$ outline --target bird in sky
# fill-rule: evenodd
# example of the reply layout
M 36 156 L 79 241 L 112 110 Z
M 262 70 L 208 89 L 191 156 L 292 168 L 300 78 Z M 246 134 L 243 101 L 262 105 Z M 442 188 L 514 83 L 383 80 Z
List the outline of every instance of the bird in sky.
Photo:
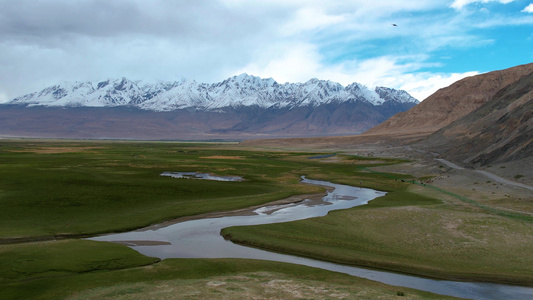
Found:
M 397 27 L 397 24 L 392 24 L 392 26 Z

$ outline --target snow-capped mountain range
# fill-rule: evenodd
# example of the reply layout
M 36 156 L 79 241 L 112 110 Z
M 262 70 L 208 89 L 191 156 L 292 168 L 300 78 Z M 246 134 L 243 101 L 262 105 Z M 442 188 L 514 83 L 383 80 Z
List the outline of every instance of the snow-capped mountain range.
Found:
M 217 83 L 209 84 L 184 79 L 179 81 L 150 83 L 125 79 L 113 79 L 97 82 L 66 82 L 20 97 L 0 106 L 0 136 L 60 138 L 163 139 L 244 139 L 344 135 L 359 134 L 381 123 L 396 113 L 405 111 L 418 104 L 417 100 L 404 91 L 381 87 L 370 89 L 358 83 L 353 83 L 345 87 L 338 83 L 325 80 L 312 79 L 304 83 L 288 83 L 280 84 L 271 78 L 265 79 L 244 74 Z
M 312 79 L 304 83 L 289 83 L 279 84 L 273 78 L 264 79 L 246 74 L 242 74 L 214 84 L 198 83 L 193 80 L 182 80 L 174 82 L 143 83 L 142 81 L 132 81 L 126 78 L 118 79 L 111 79 L 99 82 L 67 82 L 49 87 L 39 91 L 16 98 L 7 103 L 31 106 L 70 107 L 112 107 L 123 106 L 134 107 L 144 110 L 160 112 L 187 109 L 193 109 L 205 111 L 214 111 L 229 107 L 289 108 L 308 106 L 315 107 L 325 104 L 358 101 L 378 106 L 390 101 L 402 104 L 418 104 L 417 100 L 404 91 L 381 87 L 377 87 L 372 90 L 358 83 L 353 83 L 345 87 L 338 83 L 324 80 Z

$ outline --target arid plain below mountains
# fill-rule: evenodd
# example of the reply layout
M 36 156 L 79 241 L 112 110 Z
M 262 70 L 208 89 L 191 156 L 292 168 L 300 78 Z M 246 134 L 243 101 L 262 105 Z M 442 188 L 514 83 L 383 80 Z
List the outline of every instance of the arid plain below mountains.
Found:
M 145 111 L 136 108 L 60 107 L 12 104 L 0 107 L 1 135 L 0 144 L 0 267 L 0 299 L 95 299 L 198 298 L 323 299 L 364 298 L 449 299 L 449 295 L 480 299 L 518 298 L 533 294 L 533 260 L 531 256 L 533 228 L 533 63 L 462 79 L 414 105 L 403 92 L 386 89 L 366 90 L 356 84 L 345 88 L 327 81 L 308 81 L 308 102 L 318 104 L 280 108 L 249 107 L 236 113 L 192 110 L 199 116 L 195 124 L 214 122 L 206 128 L 189 128 L 183 139 L 239 137 L 239 142 L 205 142 L 153 141 L 165 136 L 163 128 L 179 119 L 177 112 Z M 408 288 L 399 283 L 390 285 L 321 270 L 282 263 L 237 259 L 157 259 L 142 255 L 125 246 L 81 239 L 99 234 L 124 232 L 167 221 L 175 222 L 253 212 L 247 209 L 282 199 L 285 205 L 324 193 L 324 188 L 299 183 L 302 177 L 388 192 L 365 205 L 331 212 L 326 216 L 286 223 L 223 228 L 224 237 L 238 244 L 326 261 L 440 279 L 520 285 L 479 289 L 479 294 L 460 294 L 421 287 L 422 291 Z M 227 80 L 227 87 L 264 86 L 265 90 L 298 94 L 292 85 L 277 86 L 271 81 L 243 75 Z M 137 140 L 91 140 L 71 139 L 82 129 L 106 131 L 139 135 Z M 195 172 L 242 177 L 243 181 L 231 182 L 170 178 L 164 172 Z M 210 135 L 217 121 L 232 130 Z M 48 93 L 54 101 L 67 95 L 57 87 Z M 97 93 L 110 83 L 82 86 Z M 204 86 L 209 91 L 229 91 L 222 86 Z M 254 116 L 247 121 L 231 119 L 238 114 Z M 151 128 L 147 131 L 126 126 L 134 124 Z M 31 139 L 27 137 L 50 137 L 66 139 Z M 156 123 L 157 116 L 173 116 Z M 203 87 L 189 83 L 197 91 Z M 92 117 L 84 113 L 100 111 Z M 180 134 L 166 136 L 170 141 Z M 401 111 L 392 115 L 390 108 Z

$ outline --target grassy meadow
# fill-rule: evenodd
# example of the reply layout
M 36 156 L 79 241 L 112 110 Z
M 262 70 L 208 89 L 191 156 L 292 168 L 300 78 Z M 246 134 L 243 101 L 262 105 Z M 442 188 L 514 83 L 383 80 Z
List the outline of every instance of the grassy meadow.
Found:
M 372 281 L 343 274 L 297 265 L 266 261 L 238 259 L 167 259 L 160 262 L 148 265 L 115 270 L 106 270 L 94 271 L 86 269 L 84 264 L 60 264 L 64 267 L 69 267 L 72 271 L 77 270 L 78 274 L 58 276 L 43 276 L 29 280 L 1 282 L 0 299 L 224 299 L 390 299 L 403 295 L 402 299 L 456 299 L 451 297 L 437 295 L 407 288 L 391 286 Z M 128 256 L 128 260 L 142 262 L 142 258 Z M 100 261 L 96 257 L 93 265 Z M 101 246 L 103 251 L 108 246 Z
M 232 144 L 152 142 L 0 140 L 0 299 L 122 299 L 171 298 L 177 294 L 193 299 L 228 298 L 305 298 L 332 299 L 338 298 L 385 299 L 404 293 L 407 299 L 434 299 L 447 298 L 427 293 L 390 286 L 327 271 L 280 263 L 231 259 L 169 259 L 161 261 L 144 256 L 122 245 L 82 240 L 78 238 L 101 233 L 124 231 L 180 217 L 245 208 L 296 195 L 322 192 L 324 188 L 299 184 L 300 176 L 387 191 L 387 195 L 359 208 L 332 212 L 326 217 L 288 223 L 224 229 L 224 234 L 239 243 L 326 260 L 444 278 L 471 279 L 532 284 L 533 258 L 529 257 L 531 243 L 526 242 L 533 233 L 533 224 L 495 215 L 470 207 L 420 195 L 411 184 L 394 178 L 414 179 L 407 175 L 375 173 L 364 168 L 403 162 L 395 159 L 369 158 L 341 155 L 310 160 L 321 153 L 248 150 Z M 173 178 L 159 175 L 166 171 L 191 171 L 244 177 L 244 182 L 226 182 Z
M 169 219 L 215 211 L 231 210 L 260 204 L 294 195 L 317 192 L 319 188 L 299 184 L 299 174 L 295 171 L 313 164 L 310 160 L 286 158 L 292 156 L 306 156 L 301 154 L 254 152 L 224 149 L 219 146 L 208 145 L 164 143 L 88 142 L 1 142 L 0 154 L 0 239 L 85 235 L 137 228 Z M 195 171 L 227 175 L 242 176 L 246 180 L 241 182 L 225 182 L 198 180 L 181 180 L 159 175 L 165 171 Z
M 368 205 L 345 210 L 330 212 L 327 217 L 309 219 L 287 223 L 224 228 L 223 235 L 235 242 L 250 246 L 340 263 L 388 270 L 444 279 L 472 281 L 485 281 L 529 285 L 533 285 L 533 257 L 530 256 L 533 243 L 530 238 L 533 234 L 533 224 L 476 210 L 459 210 L 453 205 L 443 203 L 434 199 L 404 191 L 391 193 L 372 201 Z

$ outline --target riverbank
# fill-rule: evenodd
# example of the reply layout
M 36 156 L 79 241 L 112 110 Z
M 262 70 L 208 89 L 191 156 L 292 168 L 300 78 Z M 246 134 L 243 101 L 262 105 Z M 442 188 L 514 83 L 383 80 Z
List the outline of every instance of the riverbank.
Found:
M 348 194 L 340 194 L 333 190 L 328 196 L 328 202 L 331 202 L 331 204 L 322 204 L 317 212 L 314 205 L 308 206 L 310 201 L 306 201 L 304 206 L 300 205 L 297 207 L 291 205 L 288 207 L 282 208 L 283 211 L 279 211 L 279 216 L 287 217 L 287 210 L 293 210 L 292 214 L 295 216 L 307 215 L 305 207 L 321 215 L 331 209 L 343 207 L 350 202 L 354 202 L 349 205 L 355 205 L 359 204 L 364 203 L 377 195 L 381 195 L 382 193 L 372 191 L 364 189 L 356 188 L 351 187 L 349 191 L 345 189 L 349 187 L 345 187 L 341 189 Z M 208 226 L 208 228 L 215 226 L 216 228 L 212 234 L 219 239 L 226 245 L 234 245 L 230 243 L 225 242 L 218 234 L 221 227 L 213 224 L 217 222 L 230 219 L 239 218 L 237 219 L 247 218 L 255 223 L 258 219 L 257 217 L 268 218 L 274 217 L 276 220 L 278 212 L 277 210 L 271 214 L 262 214 L 259 216 L 255 217 L 253 216 L 242 216 L 231 218 L 226 218 L 206 219 L 204 223 Z M 305 288 L 311 282 L 307 280 L 302 280 L 302 277 L 300 275 L 297 279 L 292 276 L 287 277 L 282 274 L 278 274 L 276 270 L 272 275 L 272 269 L 271 272 L 272 276 L 279 278 L 285 278 L 291 281 L 291 287 L 284 288 L 287 291 L 299 291 L 303 288 L 302 292 L 304 292 Z M 424 298 L 433 298 L 437 296 L 429 294 L 424 294 L 420 292 L 414 292 L 410 289 L 403 287 L 401 288 L 397 288 L 397 294 L 412 297 L 418 297 L 422 294 Z M 188 239 L 192 237 L 190 232 L 182 232 L 178 230 L 186 236 L 183 237 L 179 236 L 178 240 L 179 242 L 177 246 L 181 249 L 184 245 L 194 244 L 196 243 L 189 243 Z M 211 247 L 204 247 L 198 244 L 199 248 L 194 248 L 194 253 L 198 254 L 199 253 L 208 249 L 212 249 L 218 254 L 225 251 L 219 245 Z M 90 251 L 90 253 L 84 253 L 83 254 L 84 250 L 78 251 L 83 253 L 76 253 L 79 255 L 83 255 L 84 261 L 80 267 L 86 266 L 88 261 L 92 257 L 100 251 Z M 101 287 L 101 290 L 105 291 L 106 295 L 107 293 L 116 291 L 117 289 L 121 290 L 121 287 L 116 286 L 117 278 L 113 277 L 114 278 L 110 282 L 106 282 L 106 285 L 112 283 L 116 283 L 110 288 Z M 175 225 L 183 225 L 187 228 L 190 228 L 194 231 L 196 231 L 203 226 L 199 226 L 199 222 L 192 221 Z M 336 285 L 336 283 L 328 280 L 328 282 L 315 282 L 312 286 L 321 286 L 325 289 L 330 290 L 332 285 Z M 64 242 L 53 242 L 55 243 L 59 243 L 64 247 L 61 247 L 59 252 L 65 252 L 67 248 L 72 248 L 72 243 L 77 243 L 74 241 L 70 241 L 70 246 Z M 238 281 L 235 277 L 235 265 L 231 271 L 230 275 L 226 276 L 234 285 Z M 164 232 L 168 233 L 172 232 L 172 228 L 168 227 L 164 227 L 161 233 L 156 233 L 157 238 L 162 238 L 165 236 Z M 376 295 L 374 288 L 370 288 L 367 286 L 363 286 L 362 290 L 366 292 L 370 292 L 371 294 Z M 173 281 L 171 290 L 177 288 L 183 284 L 179 281 Z M 154 286 L 150 284 L 140 284 L 141 278 L 137 278 L 135 286 Z M 250 285 L 252 289 L 261 289 L 261 283 L 254 283 Z M 153 243 L 147 248 L 153 249 L 155 245 L 155 247 L 160 248 L 157 246 L 163 246 L 166 244 L 160 243 Z M 156 268 L 160 265 L 166 262 L 171 262 L 174 260 L 170 259 L 156 264 L 151 266 L 151 268 Z M 328 272 L 323 270 L 316 270 L 310 269 L 315 273 L 323 273 L 325 277 Z M 350 201 L 346 201 L 347 199 L 346 195 L 353 195 L 358 197 L 354 200 L 350 196 Z M 237 265 L 241 265 L 243 262 L 242 258 L 233 262 Z M 92 295 L 98 295 L 98 298 L 100 298 L 100 294 L 92 289 L 90 293 Z M 359 287 L 354 290 L 352 288 L 348 295 L 350 295 L 356 291 L 362 289 Z M 144 290 L 141 294 L 145 296 L 152 293 L 152 292 Z M 301 266 L 291 265 L 287 266 L 292 266 L 291 269 L 301 269 Z M 263 262 L 259 264 L 267 264 L 267 263 L 271 266 L 277 264 L 272 262 Z M 134 292 L 128 292 L 128 298 L 132 298 L 132 294 L 137 294 Z M 31 251 L 35 251 L 33 247 L 28 247 L 24 249 Z M 291 299 L 291 294 L 283 296 L 283 298 Z M 216 262 L 211 259 L 209 261 L 210 265 L 216 264 Z M 158 275 L 151 272 L 150 277 L 153 278 Z M 186 224 L 191 222 L 195 224 L 192 227 Z M 323 268 L 325 267 L 319 267 L 325 264 L 319 262 L 318 267 Z M 100 243 L 95 243 L 91 246 L 96 246 L 101 245 Z M 296 264 L 300 264 L 300 259 L 297 258 Z M 362 276 L 366 277 L 363 275 L 369 272 L 364 270 Z M 238 284 L 241 288 L 244 284 L 244 282 Z M 46 275 L 39 272 L 39 277 Z M 345 298 L 347 294 L 343 293 L 344 296 L 340 296 L 341 298 Z M 236 252 L 231 249 L 230 253 L 234 254 Z M 49 261 L 43 258 L 42 262 L 47 262 Z M 199 240 L 204 242 L 204 237 Z M 136 235 L 143 232 L 135 232 Z M 278 264 L 280 267 L 286 264 Z M 390 293 L 389 296 L 394 296 L 394 294 Z M 54 252 L 58 252 L 56 251 L 49 251 L 49 253 Z M 73 287 L 69 284 L 70 290 Z M 98 261 L 94 263 L 98 266 Z M 358 273 L 353 274 L 348 273 L 352 275 L 357 275 Z M 250 280 L 246 280 L 246 282 L 250 283 Z M 164 286 L 168 286 L 168 281 Z M 324 269 L 332 270 L 327 267 Z M 350 286 L 354 287 L 353 282 Z M 310 183 L 307 179 L 305 182 Z M 331 298 L 331 294 L 327 296 Z M 260 211 L 265 212 L 265 209 Z M 132 242 L 137 243 L 137 240 Z M 62 281 L 65 282 L 65 281 L 62 277 Z M 273 206 L 276 208 L 280 206 Z M 204 221 L 202 220 L 195 220 L 198 221 Z M 268 212 L 271 212 L 270 208 Z M 91 243 L 86 241 L 85 243 Z M 21 251 L 17 251 L 18 254 Z M 184 267 L 181 264 L 180 267 Z M 38 281 L 42 281 L 39 278 Z M 103 244 L 106 245 L 111 245 L 109 244 Z M 18 247 L 16 246 L 10 246 L 13 247 Z M 112 271 L 115 272 L 120 272 L 118 271 Z M 391 275 L 386 275 L 389 277 Z M 336 186 L 336 190 L 338 189 Z M 1 260 L 0 264 L 2 264 Z M 312 265 L 316 267 L 318 266 Z M 63 269 L 65 268 L 63 265 Z M 129 269 L 131 270 L 131 266 Z M 356 279 L 359 281 L 360 279 Z M 427 287 L 426 285 L 423 287 Z M 69 268 L 73 269 L 72 267 Z
M 374 167 L 393 164 L 401 161 L 338 155 L 333 158 L 308 160 L 323 152 L 254 151 L 226 146 L 167 143 L 126 142 L 54 141 L 14 141 L 0 144 L 1 181 L 0 192 L 0 216 L 3 222 L 0 233 L 3 238 L 42 236 L 53 238 L 71 236 L 79 237 L 98 232 L 113 232 L 142 227 L 178 217 L 194 215 L 180 220 L 227 214 L 221 211 L 240 210 L 239 214 L 250 214 L 248 207 L 256 207 L 292 195 L 316 193 L 324 189 L 299 185 L 300 175 L 354 185 L 362 185 L 378 190 L 401 191 L 413 185 L 378 174 L 360 171 L 359 166 Z M 240 260 L 228 260 L 228 264 L 219 264 L 215 261 L 207 260 L 197 265 L 192 259 L 157 263 L 147 266 L 131 263 L 123 270 L 109 269 L 118 261 L 142 262 L 145 258 L 133 257 L 104 243 L 96 243 L 86 250 L 80 240 L 65 240 L 22 244 L 0 245 L 1 260 L 0 265 L 3 270 L 14 270 L 18 279 L 0 278 L 1 290 L 24 294 L 30 290 L 34 298 L 40 295 L 57 295 L 54 290 L 62 291 L 62 298 L 75 295 L 87 289 L 111 288 L 109 295 L 136 295 L 140 298 L 150 284 L 181 286 L 191 273 L 198 272 L 197 278 L 210 278 L 218 268 L 224 268 L 225 276 L 242 276 L 244 269 L 232 268 L 230 264 L 238 264 Z M 482 214 L 480 219 L 472 219 L 470 213 L 479 213 L 470 207 L 457 205 L 443 198 L 432 204 L 416 203 L 415 198 L 408 196 L 413 201 L 404 206 L 382 203 L 371 212 L 358 212 L 359 220 L 341 217 L 334 222 L 329 217 L 321 218 L 318 227 L 301 227 L 299 235 L 311 237 L 320 230 L 329 230 L 332 246 L 353 241 L 368 247 L 376 247 L 375 241 L 366 237 L 385 235 L 396 236 L 403 244 L 416 241 L 417 236 L 404 235 L 403 231 L 419 227 L 416 232 L 420 237 L 443 229 L 461 238 L 464 222 L 480 231 L 491 227 L 489 234 L 499 237 L 518 227 L 514 224 L 503 224 L 506 229 L 500 233 L 495 230 L 503 225 Z M 237 175 L 248 179 L 243 182 L 212 182 L 176 179 L 160 176 L 161 172 L 170 171 L 212 172 L 221 175 Z M 442 236 L 434 235 L 421 244 L 413 243 L 413 247 L 428 244 L 433 247 L 418 249 L 428 255 L 437 253 L 433 249 L 446 249 L 447 241 Z M 360 237 L 344 236 L 337 229 L 354 225 L 371 227 L 384 222 L 388 227 L 376 227 L 375 231 L 361 231 Z M 459 242 L 480 245 L 492 242 L 492 236 L 484 237 L 481 231 Z M 263 270 L 275 273 L 276 268 L 294 268 L 291 280 L 298 280 L 300 268 L 290 265 L 281 267 L 276 264 L 265 264 Z M 180 277 L 171 277 L 170 272 L 180 272 L 179 266 L 192 266 Z M 393 252 L 385 252 L 380 259 L 402 259 Z M 444 211 L 446 219 L 425 229 L 425 225 L 433 222 Z M 394 249 L 397 241 L 385 240 L 384 249 Z M 519 230 L 509 237 L 528 241 Z M 70 269 L 65 270 L 62 259 L 70 256 Z M 503 266 L 494 265 L 488 270 L 498 274 Z M 388 221 L 378 222 L 381 215 L 396 216 Z M 521 262 L 524 269 L 532 264 L 527 258 Z M 511 244 L 505 249 L 511 254 L 522 249 L 510 249 Z M 331 272 L 321 271 L 323 278 L 330 276 Z M 45 249 L 56 249 L 61 244 L 64 252 Z M 368 284 L 352 277 L 354 283 Z M 421 218 L 427 212 L 433 219 Z M 391 293 L 382 291 L 384 297 L 390 297 Z M 123 274 L 135 271 L 131 278 Z M 485 252 L 477 251 L 478 256 L 486 256 Z M 443 256 L 442 267 L 448 266 Z M 420 192 L 404 190 L 414 195 Z M 438 205 L 450 205 L 443 210 Z M 206 284 L 203 288 L 208 290 L 212 287 Z M 454 224 L 455 217 L 462 221 Z M 104 253 L 117 254 L 106 257 Z M 287 227 L 287 234 L 294 229 Z M 415 218 L 408 212 L 416 212 Z M 296 203 L 302 199 L 292 198 Z M 418 177 L 405 175 L 410 179 Z M 45 250 L 46 256 L 40 254 Z
M 146 266 L 133 266 L 119 270 L 101 270 L 97 272 L 88 268 L 88 261 L 96 266 L 106 261 L 95 259 L 94 249 L 102 253 L 110 245 L 132 251 L 125 247 L 108 243 L 95 243 L 99 248 L 92 248 L 93 252 L 81 250 L 81 254 L 85 254 L 85 262 L 70 266 L 72 272 L 38 274 L 38 278 L 7 282 L 0 277 L 0 298 L 6 299 L 174 299 L 178 297 L 186 299 L 301 299 L 305 297 L 315 299 L 344 299 L 348 298 L 367 299 L 390 299 L 400 296 L 404 299 L 459 299 L 453 297 L 438 295 L 413 289 L 393 286 L 344 274 L 303 266 L 277 262 L 239 259 L 169 259 Z M 61 248 L 57 248 L 61 254 L 65 254 L 64 243 Z
M 533 234 L 533 227 L 530 223 L 494 215 L 469 207 L 458 210 L 456 206 L 406 191 L 389 193 L 385 196 L 372 201 L 368 205 L 343 211 L 332 212 L 325 217 L 305 220 L 290 223 L 226 228 L 221 232 L 225 237 L 237 243 L 273 251 L 339 263 L 387 270 L 416 275 L 449 280 L 489 282 L 533 286 L 533 272 L 530 267 L 533 263 L 530 253 L 529 237 Z
M 0 198 L 0 239 L 1 243 L 10 243 L 82 237 L 107 232 L 121 232 L 155 224 L 185 216 L 247 208 L 295 195 L 319 192 L 320 188 L 299 185 L 299 175 L 290 173 L 295 169 L 319 164 L 303 159 L 299 162 L 286 161 L 287 157 L 304 155 L 287 153 L 255 152 L 227 149 L 227 145 L 163 143 L 84 141 L 29 141 L 3 141 L 0 145 Z M 225 182 L 170 178 L 159 174 L 168 171 L 193 171 L 245 177 L 247 181 L 237 182 Z M 242 157 L 237 160 L 228 157 Z
M 261 205 L 257 205 L 246 208 L 228 211 L 220 211 L 188 216 L 182 217 L 175 219 L 141 228 L 137 229 L 141 231 L 150 230 L 155 230 L 176 224 L 189 221 L 196 220 L 227 217 L 236 216 L 247 216 L 256 215 L 255 211 L 260 208 L 268 206 L 275 207 L 270 210 L 262 213 L 270 214 L 287 205 L 302 203 L 305 200 L 314 202 L 319 201 L 326 195 L 327 191 L 332 189 L 325 188 L 326 192 L 313 194 L 297 195 L 286 198 L 266 203 Z
M 255 210 L 265 206 L 280 206 L 280 208 L 286 205 L 295 204 L 299 203 L 305 200 L 310 201 L 318 201 L 326 194 L 328 189 L 326 189 L 326 192 L 314 194 L 296 195 L 283 199 L 270 202 L 263 205 L 257 205 L 246 208 L 239 209 L 228 211 L 222 211 L 186 216 L 155 224 L 144 227 L 136 228 L 132 228 L 128 230 L 122 230 L 125 232 L 135 230 L 152 230 L 169 226 L 179 223 L 193 220 L 213 218 L 219 218 L 233 216 L 242 216 L 255 215 Z M 6 238 L 0 239 L 0 245 L 30 243 L 71 239 L 82 239 L 97 236 L 100 234 L 57 234 L 56 235 L 29 237 L 24 237 Z M 105 232 L 103 234 L 120 233 L 118 232 Z M 265 213 L 272 213 L 277 209 L 274 209 Z

